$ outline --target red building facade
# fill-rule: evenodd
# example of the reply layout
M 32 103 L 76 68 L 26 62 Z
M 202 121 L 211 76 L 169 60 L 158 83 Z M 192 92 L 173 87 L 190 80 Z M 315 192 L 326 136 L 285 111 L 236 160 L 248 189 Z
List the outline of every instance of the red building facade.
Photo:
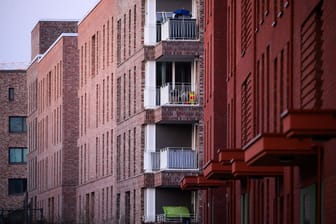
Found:
M 76 217 L 74 213 L 76 206 L 76 188 L 78 184 L 78 157 L 77 144 L 79 119 L 78 114 L 79 102 L 77 94 L 79 84 L 78 67 L 77 28 L 77 21 L 38 21 L 32 32 L 32 61 L 27 71 L 28 105 L 28 145 L 29 151 L 27 156 L 28 164 L 28 195 L 30 208 L 37 209 L 42 209 L 42 215 L 37 212 L 30 214 L 33 221 L 45 220 L 50 223 L 74 223 Z
M 222 216 L 208 214 L 209 218 L 206 223 L 333 223 L 335 219 L 336 204 L 334 188 L 336 179 L 335 164 L 332 160 L 336 153 L 332 150 L 335 146 L 336 124 L 335 114 L 336 108 L 335 93 L 336 79 L 332 72 L 335 53 L 335 1 L 254 1 L 246 0 L 225 2 L 213 0 L 205 1 L 205 100 L 218 96 L 220 105 L 214 100 L 214 105 L 207 110 L 209 104 L 205 103 L 204 117 L 205 121 L 205 162 L 210 161 L 204 165 L 202 181 L 185 178 L 181 187 L 204 188 L 215 187 L 214 181 L 221 181 L 223 186 L 214 191 L 222 192 L 216 198 L 222 212 Z M 219 25 L 213 25 L 211 21 L 220 23 L 218 19 L 224 23 Z M 227 118 L 221 122 L 220 117 Z

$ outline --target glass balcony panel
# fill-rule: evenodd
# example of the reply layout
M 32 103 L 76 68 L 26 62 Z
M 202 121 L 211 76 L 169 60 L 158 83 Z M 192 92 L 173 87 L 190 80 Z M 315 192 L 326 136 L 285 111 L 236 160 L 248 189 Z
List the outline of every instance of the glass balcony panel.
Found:
M 196 151 L 190 148 L 168 147 L 167 147 L 162 149 L 158 152 L 152 152 L 151 154 L 152 170 L 178 169 L 197 169 L 197 156 Z
M 162 22 L 160 27 L 161 31 L 161 39 L 158 39 L 158 41 L 163 40 L 193 40 L 197 39 L 197 24 L 196 19 L 186 18 L 170 18 L 165 21 Z
M 190 83 L 185 83 L 177 84 L 165 83 L 167 84 L 161 87 L 160 96 L 160 103 L 161 105 L 170 104 L 197 104 L 197 96 L 194 90 L 193 92 Z
M 159 170 L 160 168 L 160 152 L 152 152 L 151 154 L 152 170 Z

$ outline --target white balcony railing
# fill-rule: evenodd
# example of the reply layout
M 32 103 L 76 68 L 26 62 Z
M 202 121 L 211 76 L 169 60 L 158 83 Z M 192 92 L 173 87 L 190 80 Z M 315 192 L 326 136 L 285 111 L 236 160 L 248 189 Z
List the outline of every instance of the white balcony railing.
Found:
M 196 151 L 189 148 L 167 147 L 162 149 L 158 152 L 152 152 L 151 155 L 151 160 L 152 170 L 156 170 L 177 169 L 197 169 L 197 156 Z
M 157 24 L 157 41 L 166 40 L 193 40 L 197 39 L 198 36 L 196 19 L 184 18 L 179 19 L 181 18 L 176 19 L 174 18 L 170 18 L 168 19 L 162 23 Z
M 189 223 L 197 223 L 197 219 L 198 221 L 196 214 L 190 214 L 190 217 L 186 218 L 187 217 L 179 217 L 167 218 L 165 214 L 160 214 L 156 216 L 156 221 L 160 223 L 166 223 L 164 222 L 174 223 L 184 223 L 186 219 L 190 221 Z
M 168 83 L 167 84 L 161 87 L 160 90 L 160 105 L 171 104 L 197 104 L 198 100 L 198 98 L 195 92 L 196 91 L 192 91 L 191 85 L 187 83 L 178 84 L 174 84 Z

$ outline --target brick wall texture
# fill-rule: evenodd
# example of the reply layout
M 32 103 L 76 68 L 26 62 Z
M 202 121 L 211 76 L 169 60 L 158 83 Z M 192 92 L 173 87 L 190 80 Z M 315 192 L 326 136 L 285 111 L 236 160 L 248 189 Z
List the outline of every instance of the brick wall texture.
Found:
M 141 223 L 145 212 L 145 193 L 146 189 L 158 187 L 164 189 L 166 187 L 178 189 L 180 179 L 187 173 L 173 172 L 169 175 L 161 174 L 144 173 L 145 131 L 147 125 L 154 125 L 160 123 L 175 123 L 198 124 L 197 141 L 198 160 L 202 160 L 202 110 L 202 106 L 160 107 L 156 109 L 144 109 L 145 65 L 147 61 L 165 58 L 169 61 L 186 59 L 191 60 L 198 59 L 202 54 L 202 44 L 200 40 L 192 41 L 178 41 L 170 43 L 160 42 L 154 46 L 144 46 L 145 1 L 134 0 L 130 1 L 102 1 L 80 23 L 78 29 L 79 34 L 78 38 L 80 77 L 80 86 L 78 94 L 80 101 L 80 136 L 78 140 L 79 156 L 79 185 L 77 189 L 77 221 L 99 223 L 107 222 L 118 223 Z M 201 98 L 202 88 L 202 66 L 199 62 L 197 78 L 198 88 Z M 120 55 L 118 55 L 118 38 L 120 38 Z M 198 14 L 201 1 L 196 2 Z M 118 36 L 118 23 L 120 27 L 120 36 Z M 197 211 L 201 221 L 202 213 Z M 200 37 L 202 41 L 202 32 Z
M 0 209 L 17 209 L 23 206 L 24 194 L 9 195 L 8 179 L 17 178 L 27 178 L 27 172 L 26 174 L 27 167 L 26 163 L 18 164 L 9 164 L 9 147 L 22 147 L 27 148 L 27 136 L 26 132 L 20 133 L 9 133 L 9 116 L 18 116 L 27 117 L 27 99 L 26 76 L 26 71 L 20 70 L 0 70 L 0 89 L 1 89 L 0 96 L 0 117 L 1 121 L 0 136 L 0 188 Z M 9 98 L 9 88 L 14 88 L 14 100 L 10 101 Z
M 29 115 L 28 120 L 29 131 L 28 132 L 29 139 L 28 170 L 29 179 L 28 186 L 30 203 L 33 208 L 43 208 L 45 219 L 52 223 L 56 222 L 69 223 L 75 223 L 75 217 L 72 212 L 76 210 L 76 188 L 78 184 L 78 153 L 77 145 L 79 116 L 78 112 L 79 102 L 77 93 L 79 83 L 78 68 L 78 60 L 77 33 L 67 33 L 77 31 L 76 22 L 42 21 L 35 28 L 32 33 L 32 39 L 35 39 L 35 33 L 39 33 L 40 42 L 36 42 L 40 50 L 43 55 L 33 61 L 28 70 L 28 78 L 27 82 L 29 99 L 28 104 Z M 53 42 L 58 38 L 58 42 Z
M 146 199 L 146 189 L 156 189 L 157 195 L 156 202 L 164 203 L 163 195 L 170 194 L 173 201 L 181 200 L 173 192 L 179 195 L 185 194 L 179 188 L 179 183 L 184 175 L 197 175 L 198 169 L 185 171 L 153 172 L 145 173 L 145 151 L 153 149 L 146 148 L 146 129 L 150 126 L 165 124 L 191 127 L 189 147 L 193 144 L 198 160 L 197 167 L 201 167 L 203 162 L 203 124 L 202 120 L 203 84 L 203 64 L 200 60 L 203 56 L 203 23 L 201 19 L 203 11 L 203 1 L 197 0 L 193 1 L 197 15 L 199 39 L 189 41 L 164 41 L 152 46 L 144 46 L 145 18 L 145 1 L 141 0 L 121 1 L 103 0 L 98 3 L 77 26 L 74 22 L 56 21 L 40 21 L 32 31 L 32 59 L 39 55 L 29 68 L 27 82 L 28 86 L 29 162 L 29 180 L 28 184 L 30 203 L 37 208 L 43 208 L 45 218 L 48 222 L 81 223 L 141 223 L 145 214 L 145 204 L 151 202 Z M 199 105 L 190 105 L 159 107 L 147 110 L 144 105 L 146 82 L 151 74 L 146 74 L 146 62 L 156 60 L 193 62 L 198 101 Z M 191 198 L 191 192 L 187 192 L 188 197 L 187 205 L 195 209 L 200 223 L 202 223 L 202 210 L 199 203 L 202 199 L 202 192 L 194 194 L 195 202 Z M 78 36 L 64 35 L 54 43 L 61 33 L 77 32 Z M 187 3 L 191 5 L 191 1 L 174 1 L 175 6 Z M 157 4 L 165 5 L 165 1 L 157 1 Z M 159 214 L 162 208 L 158 207 L 155 214 Z M 172 141 L 168 146 L 178 146 Z
M 335 6 L 335 1 L 329 0 L 325 1 L 311 0 L 303 2 L 293 1 L 253 1 L 245 0 L 237 1 L 205 0 L 205 85 L 205 106 L 204 110 L 205 128 L 205 161 L 216 159 L 218 146 L 226 150 L 235 149 L 245 149 L 252 145 L 256 137 L 267 133 L 284 135 L 282 113 L 288 110 L 313 111 L 320 113 L 324 110 L 333 110 L 333 115 L 336 108 L 335 94 L 336 80 L 334 74 L 335 42 L 335 21 L 336 13 L 332 10 Z M 335 164 L 332 160 L 335 156 L 335 138 L 319 141 L 313 138 L 312 150 L 316 147 L 316 153 L 312 161 L 307 160 L 298 166 L 291 165 L 286 167 L 283 175 L 279 177 L 265 177 L 257 179 L 251 176 L 246 176 L 239 179 L 226 181 L 226 188 L 221 192 L 214 192 L 219 205 L 205 214 L 207 220 L 213 219 L 217 223 L 335 223 L 335 191 L 331 190 L 335 187 Z M 212 203 L 213 196 L 208 191 L 207 200 Z M 274 152 L 280 159 L 283 154 Z M 225 214 L 221 217 L 218 210 Z M 308 130 L 314 133 L 318 130 Z

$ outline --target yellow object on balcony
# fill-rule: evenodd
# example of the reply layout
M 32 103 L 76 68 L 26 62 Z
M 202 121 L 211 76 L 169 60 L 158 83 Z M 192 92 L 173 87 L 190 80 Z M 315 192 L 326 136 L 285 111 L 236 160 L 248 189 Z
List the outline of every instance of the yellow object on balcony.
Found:
M 194 91 L 191 91 L 189 94 L 189 103 L 191 104 L 195 104 L 195 95 Z

